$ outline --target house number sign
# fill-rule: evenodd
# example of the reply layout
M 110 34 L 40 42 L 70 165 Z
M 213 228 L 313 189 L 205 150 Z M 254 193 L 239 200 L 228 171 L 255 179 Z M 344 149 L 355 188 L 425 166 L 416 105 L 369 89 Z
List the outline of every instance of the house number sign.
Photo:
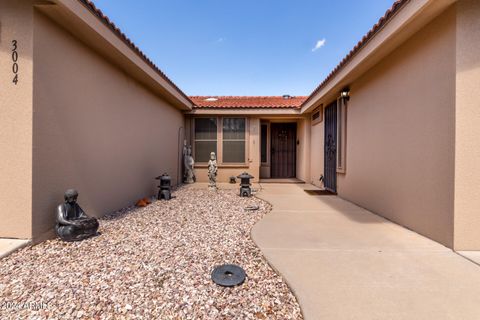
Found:
M 18 82 L 18 73 L 19 69 L 18 62 L 17 40 L 12 40 L 12 56 L 11 54 L 13 64 L 12 65 L 13 79 L 12 81 L 16 86 Z

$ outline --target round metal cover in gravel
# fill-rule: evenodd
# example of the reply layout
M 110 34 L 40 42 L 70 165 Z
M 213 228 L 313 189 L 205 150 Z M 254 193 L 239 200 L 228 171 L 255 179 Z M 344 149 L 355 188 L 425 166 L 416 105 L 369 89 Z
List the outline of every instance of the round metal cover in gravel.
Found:
M 216 267 L 212 272 L 212 280 L 217 284 L 221 286 L 227 287 L 231 287 L 242 284 L 245 280 L 246 276 L 245 271 L 240 267 L 236 265 L 230 264 L 221 265 Z
M 299 320 L 303 318 L 298 302 L 284 281 L 270 266 L 260 250 L 250 237 L 252 227 L 271 212 L 271 206 L 266 202 L 255 197 L 243 198 L 238 196 L 238 189 L 220 190 L 212 194 L 205 186 L 200 189 L 193 184 L 175 190 L 176 197 L 169 201 L 155 201 L 145 207 L 128 207 L 99 219 L 102 236 L 90 238 L 80 242 L 66 243 L 58 239 L 52 239 L 33 246 L 23 248 L 0 260 L 0 320 L 35 319 L 203 319 L 213 320 L 226 319 L 264 319 Z M 226 263 L 233 264 L 243 267 L 249 278 L 242 285 L 228 288 L 215 284 L 211 278 L 213 268 Z M 244 208 L 250 205 L 260 205 L 259 210 L 246 212 Z M 2 302 L 15 305 L 11 308 L 2 308 Z

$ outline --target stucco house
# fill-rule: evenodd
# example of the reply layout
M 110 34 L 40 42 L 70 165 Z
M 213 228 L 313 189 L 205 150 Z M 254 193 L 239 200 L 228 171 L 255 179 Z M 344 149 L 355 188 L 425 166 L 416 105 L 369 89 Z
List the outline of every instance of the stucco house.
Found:
M 1 44 L 0 65 L 1 74 L 0 89 L 0 144 L 2 152 L 0 159 L 0 237 L 24 238 L 39 241 L 53 236 L 54 206 L 62 201 L 64 190 L 73 187 L 79 190 L 82 205 L 89 214 L 99 216 L 129 205 L 134 201 L 154 192 L 156 182 L 154 178 L 167 171 L 176 185 L 178 179 L 179 161 L 183 140 L 184 111 L 192 108 L 193 102 L 171 81 L 89 1 L 28 1 L 0 1 Z
M 231 176 L 236 176 L 242 171 L 247 171 L 255 177 L 255 181 L 267 178 L 296 178 L 303 181 L 310 181 L 308 164 L 309 156 L 304 142 L 309 140 L 309 115 L 301 114 L 300 107 L 307 97 L 293 97 L 287 95 L 275 97 L 213 97 L 209 96 L 201 97 L 190 97 L 195 104 L 192 110 L 186 113 L 186 138 L 192 146 L 196 167 L 198 181 L 207 181 L 207 164 L 210 152 L 216 152 L 219 169 L 219 181 L 227 182 Z
M 0 67 L 2 71 L 0 98 L 1 104 L 0 144 L 2 148 L 0 192 L 0 236 L 41 239 L 50 235 L 52 206 L 58 202 L 64 189 L 72 185 L 78 188 L 89 211 L 99 215 L 118 209 L 155 188 L 153 177 L 166 170 L 178 184 L 181 174 L 181 150 L 184 140 L 192 145 L 198 182 L 206 181 L 206 160 L 212 150 L 218 154 L 219 181 L 227 182 L 231 176 L 247 171 L 258 179 L 294 179 L 326 188 L 341 197 L 456 250 L 480 250 L 480 139 L 480 97 L 478 93 L 480 76 L 480 2 L 473 0 L 399 0 L 317 88 L 307 97 L 282 96 L 272 97 L 253 97 L 187 96 L 159 70 L 100 12 L 87 0 L 53 0 L 49 1 L 4 1 L 0 3 L 1 35 Z M 13 83 L 12 63 L 19 63 L 19 83 Z M 18 61 L 12 61 L 13 40 L 18 48 Z

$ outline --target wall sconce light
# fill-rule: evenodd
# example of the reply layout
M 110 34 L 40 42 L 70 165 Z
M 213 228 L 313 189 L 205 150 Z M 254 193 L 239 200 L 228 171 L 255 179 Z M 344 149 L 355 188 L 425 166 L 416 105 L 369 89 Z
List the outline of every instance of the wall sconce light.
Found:
M 350 98 L 350 90 L 347 88 L 345 88 L 341 91 L 340 96 L 343 100 L 344 99 L 348 101 Z

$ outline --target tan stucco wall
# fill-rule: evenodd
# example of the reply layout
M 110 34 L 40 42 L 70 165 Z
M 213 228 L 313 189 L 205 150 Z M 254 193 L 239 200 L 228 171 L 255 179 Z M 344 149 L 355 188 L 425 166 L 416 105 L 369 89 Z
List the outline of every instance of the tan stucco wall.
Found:
M 40 13 L 35 12 L 34 57 L 35 61 L 34 74 L 33 177 L 33 236 L 42 239 L 54 225 L 54 207 L 62 201 L 64 191 L 68 188 L 77 188 L 80 194 L 79 202 L 88 214 L 99 216 L 135 203 L 137 199 L 155 193 L 157 183 L 153 178 L 165 172 L 171 175 L 175 185 L 178 168 L 178 133 L 183 124 L 182 114 L 105 60 Z
M 260 134 L 261 134 L 260 129 L 260 119 L 252 117 L 249 120 L 249 160 L 248 158 L 250 168 L 248 172 L 255 177 L 252 181 L 258 181 L 260 177 L 260 167 L 261 163 L 260 154 L 260 147 L 261 143 Z
M 453 7 L 424 28 L 363 76 L 351 85 L 351 99 L 348 105 L 347 128 L 346 174 L 338 174 L 338 188 L 339 196 L 355 203 L 450 247 L 453 242 L 453 204 L 454 158 L 455 53 L 455 8 Z
M 323 184 L 320 179 L 324 172 L 324 122 L 322 118 L 322 122 L 317 123 L 311 126 L 310 133 L 310 155 L 311 159 L 310 164 L 310 178 L 309 182 L 319 187 L 323 187 Z M 320 111 L 323 113 L 323 110 Z
M 480 137 L 480 39 L 480 2 L 476 0 L 462 0 L 457 3 L 456 60 L 456 95 L 455 100 L 456 104 L 455 117 L 456 121 L 455 142 L 455 210 L 454 249 L 459 250 L 480 250 Z
M 245 171 L 256 177 L 252 181 L 257 182 L 261 176 L 259 170 L 264 169 L 263 178 L 268 177 L 269 167 L 265 167 L 261 168 L 260 147 L 261 140 L 260 137 L 261 132 L 260 127 L 261 121 L 282 122 L 295 122 L 297 125 L 297 139 L 299 143 L 297 146 L 296 176 L 300 179 L 308 182 L 310 178 L 310 120 L 308 117 L 302 118 L 276 117 L 273 118 L 252 116 L 247 116 L 249 125 L 247 137 L 248 141 L 248 161 L 246 166 L 235 166 L 237 167 L 219 165 L 217 180 L 219 182 L 228 182 L 230 176 L 236 176 Z M 196 177 L 198 182 L 208 182 L 208 170 L 205 165 L 198 165 L 197 163 L 195 170 Z M 186 131 L 189 138 L 189 144 L 192 144 L 193 134 L 190 129 Z M 191 128 L 190 124 L 193 118 L 188 118 L 186 127 Z M 225 116 L 223 115 L 212 115 L 215 116 Z
M 262 163 L 261 162 L 260 171 L 260 178 L 262 179 L 266 179 L 271 178 L 271 151 L 270 153 L 271 147 L 271 125 L 268 120 L 261 120 L 261 125 L 263 124 L 267 126 L 266 147 L 266 162 Z M 260 135 L 260 142 L 261 140 L 261 133 Z M 260 144 L 260 148 L 261 150 L 261 146 Z M 260 155 L 261 157 L 261 153 L 260 151 Z
M 0 237 L 23 238 L 31 238 L 32 166 L 32 81 L 33 20 L 33 9 L 30 1 L 0 1 Z M 16 86 L 12 81 L 14 76 L 12 69 L 13 63 L 12 58 L 13 40 L 17 40 L 18 66 L 18 82 Z
M 301 180 L 306 182 L 310 182 L 310 144 L 311 136 L 310 131 L 311 129 L 310 118 L 306 117 L 297 121 L 297 138 L 296 163 L 296 177 Z

